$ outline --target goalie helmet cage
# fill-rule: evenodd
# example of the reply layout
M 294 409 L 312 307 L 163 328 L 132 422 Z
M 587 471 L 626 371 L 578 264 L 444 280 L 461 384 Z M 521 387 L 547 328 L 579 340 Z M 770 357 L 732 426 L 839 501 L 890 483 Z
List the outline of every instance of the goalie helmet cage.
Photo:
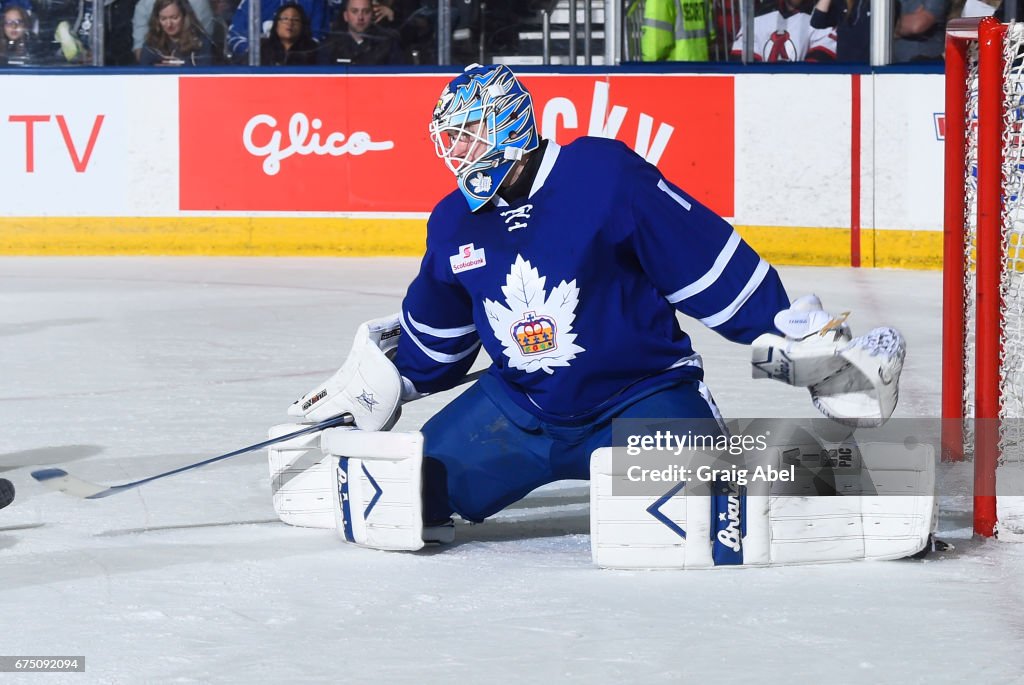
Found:
M 965 19 L 949 21 L 946 37 L 944 252 L 943 269 L 943 371 L 942 375 L 943 455 L 944 460 L 974 459 L 974 532 L 987 537 L 998 534 L 996 472 L 1006 464 L 1021 465 L 1020 419 L 1024 414 L 1024 313 L 1024 272 L 1024 138 L 1024 24 L 1002 24 L 991 18 Z

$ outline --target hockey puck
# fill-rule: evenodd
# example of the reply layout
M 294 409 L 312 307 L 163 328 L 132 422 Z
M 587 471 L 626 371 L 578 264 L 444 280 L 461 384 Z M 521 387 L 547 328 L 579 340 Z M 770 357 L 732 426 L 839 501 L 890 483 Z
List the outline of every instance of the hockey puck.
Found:
M 8 506 L 14 501 L 15 495 L 15 489 L 13 483 L 9 480 L 4 478 L 0 478 L 0 509 Z

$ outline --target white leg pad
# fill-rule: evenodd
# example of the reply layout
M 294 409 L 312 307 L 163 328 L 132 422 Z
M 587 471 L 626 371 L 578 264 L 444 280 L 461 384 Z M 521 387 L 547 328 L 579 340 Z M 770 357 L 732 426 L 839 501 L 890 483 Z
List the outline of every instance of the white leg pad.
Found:
M 313 433 L 271 446 L 268 450 L 272 494 L 274 510 L 282 521 L 290 525 L 297 526 L 330 529 L 334 528 L 334 510 L 332 500 L 333 478 L 333 460 L 325 457 L 320 448 L 320 433 Z M 268 433 L 271 439 L 305 428 L 306 424 L 280 424 L 272 427 Z
M 905 446 L 870 442 L 859 446 L 864 462 L 855 464 L 856 473 L 844 473 L 842 468 L 835 469 L 836 491 L 871 492 L 878 494 L 832 496 L 799 494 L 808 483 L 748 479 L 747 485 L 715 483 L 693 476 L 682 483 L 665 482 L 663 495 L 612 495 L 612 484 L 626 480 L 627 459 L 612 460 L 612 448 L 596 449 L 591 460 L 591 540 L 593 560 L 600 567 L 642 569 L 683 569 L 800 564 L 904 558 L 924 549 L 936 519 L 934 451 L 930 445 Z M 788 448 L 773 447 L 759 452 L 756 464 L 749 456 L 744 466 L 749 476 L 757 466 L 790 469 L 783 457 Z M 709 456 L 684 452 L 679 463 L 711 464 Z M 868 490 L 853 489 L 850 481 L 869 477 Z
M 331 459 L 333 475 L 332 493 L 333 525 L 346 542 L 377 549 L 416 551 L 424 546 L 421 506 L 423 437 L 419 432 L 371 432 L 346 427 L 329 429 L 322 434 L 321 445 L 324 452 Z

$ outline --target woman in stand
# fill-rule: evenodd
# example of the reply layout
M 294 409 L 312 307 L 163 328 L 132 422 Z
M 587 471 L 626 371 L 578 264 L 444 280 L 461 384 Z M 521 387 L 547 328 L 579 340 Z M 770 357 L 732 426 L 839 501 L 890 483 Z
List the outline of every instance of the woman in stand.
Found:
M 31 18 L 23 7 L 16 5 L 10 5 L 3 12 L 3 39 L 0 43 L 0 63 L 14 66 L 38 64 L 38 46 L 31 31 Z
M 156 0 L 149 22 L 149 27 L 139 59 L 140 64 L 146 66 L 193 66 L 210 65 L 212 61 L 212 45 L 209 37 L 204 34 L 187 0 Z
M 312 37 L 311 27 L 303 7 L 294 1 L 283 3 L 274 14 L 273 21 L 268 37 L 261 40 L 261 48 L 260 65 L 267 66 L 316 65 L 321 62 L 320 44 Z

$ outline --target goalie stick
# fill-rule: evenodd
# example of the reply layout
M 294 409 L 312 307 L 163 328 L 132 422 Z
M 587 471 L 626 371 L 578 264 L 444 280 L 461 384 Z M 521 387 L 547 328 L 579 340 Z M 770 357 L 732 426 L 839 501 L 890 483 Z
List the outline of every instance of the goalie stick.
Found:
M 87 481 L 72 475 L 62 469 L 56 468 L 42 469 L 31 472 L 31 476 L 46 487 L 83 499 L 98 499 L 114 495 L 160 479 L 195 469 L 236 456 L 254 451 L 301 436 L 335 427 L 353 425 L 352 414 L 344 413 L 299 430 L 254 444 L 214 457 L 145 478 L 113 486 L 107 486 Z M 487 371 L 483 369 L 466 375 L 453 387 L 457 387 L 476 380 Z
M 111 496 L 156 480 L 198 468 L 239 455 L 259 450 L 274 444 L 304 435 L 334 427 L 352 425 L 353 419 L 351 414 L 345 413 L 290 433 L 254 444 L 211 458 L 138 480 L 118 485 L 108 486 L 89 482 L 74 476 L 59 468 L 44 469 L 31 472 L 33 478 L 48 487 L 82 499 L 97 499 Z

